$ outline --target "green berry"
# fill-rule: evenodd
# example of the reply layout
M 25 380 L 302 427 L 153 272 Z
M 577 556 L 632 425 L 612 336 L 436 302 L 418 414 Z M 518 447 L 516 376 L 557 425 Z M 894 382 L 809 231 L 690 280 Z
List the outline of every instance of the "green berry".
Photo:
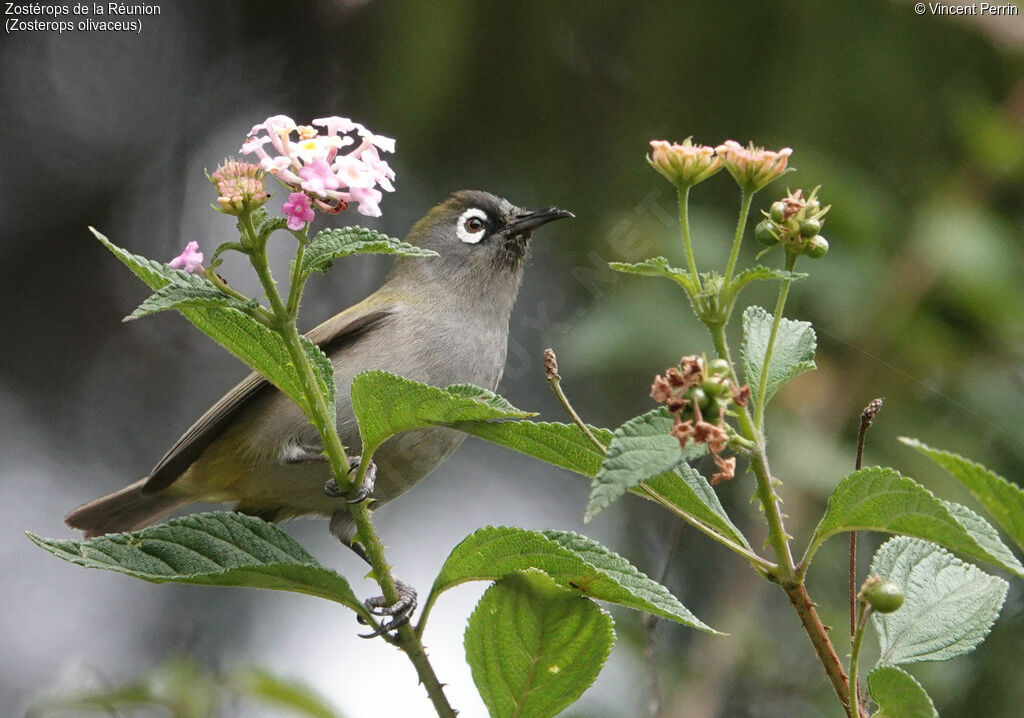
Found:
M 728 395 L 729 391 L 729 384 L 727 380 L 721 377 L 716 376 L 706 380 L 702 384 L 702 388 L 706 394 L 716 399 L 720 397 Z
M 810 238 L 816 236 L 821 229 L 821 221 L 815 218 L 809 218 L 799 222 L 799 233 L 805 238 Z
M 774 222 L 779 223 L 783 222 L 785 220 L 786 206 L 784 202 L 780 201 L 776 201 L 770 206 L 769 213 L 770 217 Z
M 895 611 L 903 605 L 905 598 L 903 590 L 892 581 L 883 579 L 863 589 L 863 597 L 877 613 L 890 613 Z
M 707 407 L 710 401 L 707 393 L 702 388 L 694 387 L 690 392 L 690 397 L 692 401 L 703 409 Z
M 826 239 L 821 234 L 808 239 L 805 248 L 805 253 L 812 258 L 821 258 L 825 256 L 829 249 L 829 245 Z
M 719 358 L 711 360 L 707 364 L 707 369 L 710 374 L 716 376 L 722 376 L 728 374 L 730 367 L 729 362 L 724 359 Z
M 774 224 L 769 220 L 764 220 L 756 225 L 754 232 L 755 239 L 761 244 L 767 247 L 774 246 L 778 241 L 777 231 Z

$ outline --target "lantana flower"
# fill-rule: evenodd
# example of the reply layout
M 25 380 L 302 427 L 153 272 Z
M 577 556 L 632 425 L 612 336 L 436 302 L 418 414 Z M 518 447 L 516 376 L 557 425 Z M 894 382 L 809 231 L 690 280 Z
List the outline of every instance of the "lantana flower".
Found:
M 289 229 L 297 231 L 302 229 L 306 224 L 314 219 L 314 213 L 311 206 L 311 200 L 307 195 L 301 192 L 294 192 L 289 195 L 289 199 L 282 205 L 282 210 L 287 219 L 287 225 Z
M 652 152 L 647 161 L 654 169 L 679 187 L 690 187 L 716 174 L 722 167 L 722 160 L 711 146 L 694 145 L 691 138 L 687 138 L 683 143 L 672 143 L 662 140 L 651 140 Z
M 395 173 L 380 156 L 380 152 L 394 152 L 395 140 L 373 133 L 364 126 L 349 119 L 334 116 L 312 120 L 312 126 L 299 126 L 288 116 L 276 115 L 253 127 L 241 149 L 244 154 L 256 154 L 262 168 L 294 191 L 306 193 L 321 210 L 337 213 L 355 201 L 359 213 L 377 218 L 381 213 L 379 205 L 383 196 L 381 190 L 392 192 Z M 341 150 L 354 147 L 345 153 Z
M 777 151 L 771 151 L 755 147 L 752 143 L 745 148 L 734 140 L 728 140 L 716 148 L 716 154 L 721 157 L 723 164 L 743 190 L 752 192 L 759 190 L 786 172 L 788 160 L 794 150 L 790 148 L 784 148 Z
M 204 254 L 200 251 L 196 241 L 189 241 L 182 253 L 174 258 L 168 263 L 171 268 L 178 269 L 182 269 L 187 272 L 196 273 L 202 273 L 204 270 L 202 263 L 204 260 Z

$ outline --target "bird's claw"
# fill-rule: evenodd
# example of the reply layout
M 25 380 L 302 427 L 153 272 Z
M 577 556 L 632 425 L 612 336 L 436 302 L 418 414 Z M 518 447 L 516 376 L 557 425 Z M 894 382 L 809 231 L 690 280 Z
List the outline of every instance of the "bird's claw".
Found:
M 358 634 L 364 638 L 372 638 L 389 633 L 407 624 L 410 620 L 417 606 L 417 591 L 400 580 L 396 580 L 396 587 L 400 600 L 390 605 L 382 595 L 365 600 L 364 605 L 368 612 L 373 615 L 383 617 L 390 616 L 391 620 L 382 622 L 376 630 L 368 634 Z M 361 616 L 356 618 L 361 624 L 366 622 Z
M 360 503 L 371 497 L 375 484 L 377 469 L 376 464 L 371 461 L 363 478 L 363 484 L 354 495 L 346 499 L 346 503 L 351 504 Z M 331 498 L 339 498 L 349 496 L 346 492 L 341 491 L 337 483 L 336 479 L 332 478 L 324 484 L 324 493 Z M 361 456 L 349 457 L 349 476 L 361 465 Z

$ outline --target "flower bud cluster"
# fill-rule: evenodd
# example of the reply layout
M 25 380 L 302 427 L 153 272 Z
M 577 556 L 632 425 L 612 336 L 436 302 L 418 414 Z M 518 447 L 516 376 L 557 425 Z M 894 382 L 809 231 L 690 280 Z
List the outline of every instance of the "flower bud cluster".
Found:
M 805 255 L 812 258 L 822 258 L 828 251 L 828 241 L 820 234 L 824 221 L 824 215 L 829 211 L 830 206 L 822 207 L 817 197 L 818 188 L 815 188 L 808 197 L 804 199 L 802 190 L 788 193 L 786 197 L 772 204 L 767 212 L 762 212 L 765 219 L 755 226 L 754 234 L 757 241 L 763 245 L 770 248 L 782 243 L 790 254 Z
M 219 195 L 217 201 L 222 212 L 236 216 L 263 205 L 269 197 L 263 182 L 264 173 L 259 165 L 227 159 L 209 178 L 216 187 Z
M 694 355 L 681 358 L 680 366 L 667 369 L 664 375 L 657 375 L 651 387 L 651 396 L 655 401 L 665 404 L 675 418 L 671 432 L 684 448 L 691 439 L 697 444 L 706 444 L 714 459 L 718 470 L 712 478 L 713 485 L 734 477 L 736 461 L 735 457 L 725 458 L 720 455 L 730 437 L 729 428 L 725 423 L 725 415 L 732 405 L 746 406 L 750 396 L 749 386 L 735 386 L 729 375 L 729 365 L 725 360 L 717 359 L 708 362 L 702 357 Z

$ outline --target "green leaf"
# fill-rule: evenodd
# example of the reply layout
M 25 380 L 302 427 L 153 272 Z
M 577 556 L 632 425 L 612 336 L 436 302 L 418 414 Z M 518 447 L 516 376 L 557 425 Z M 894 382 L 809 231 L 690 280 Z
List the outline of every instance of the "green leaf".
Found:
M 592 598 L 643 611 L 708 632 L 718 633 L 698 619 L 663 586 L 645 575 L 623 558 L 590 539 L 573 533 L 553 531 L 538 532 L 509 527 L 488 527 L 477 531 L 462 541 L 450 554 L 435 581 L 427 605 L 432 603 L 441 592 L 468 581 L 495 581 L 521 570 L 538 569 L 547 574 L 562 588 L 572 589 Z
M 868 676 L 867 681 L 872 699 L 879 705 L 879 710 L 873 714 L 873 718 L 940 718 L 930 698 L 917 680 L 901 669 L 893 666 L 885 666 L 874 669 Z
M 741 288 L 752 281 L 765 280 L 779 280 L 798 281 L 810 276 L 806 273 L 794 272 L 774 268 L 770 268 L 762 265 L 758 265 L 746 269 L 738 273 L 732 280 L 732 286 Z
M 417 257 L 430 257 L 437 256 L 436 252 L 413 245 L 361 226 L 347 227 L 321 230 L 307 246 L 302 259 L 301 273 L 306 276 L 314 272 L 326 272 L 337 258 L 358 254 L 386 254 Z
M 590 496 L 584 518 L 585 523 L 628 491 L 650 478 L 673 470 L 681 464 L 705 453 L 707 449 L 706 445 L 689 442 L 685 449 L 681 448 L 678 439 L 669 433 L 674 423 L 671 413 L 663 406 L 627 422 L 615 430 L 604 460 L 592 483 Z
M 543 573 L 533 571 L 507 577 L 489 588 L 470 617 L 465 636 L 466 655 L 475 682 L 492 718 L 551 718 L 572 704 L 593 683 L 608 657 L 615 638 L 612 618 L 592 602 L 559 588 Z
M 333 709 L 327 701 L 308 686 L 300 682 L 286 679 L 259 668 L 249 668 L 234 672 L 229 679 L 235 691 L 245 697 L 257 700 L 262 703 L 285 709 L 289 714 L 305 716 L 309 718 L 338 718 L 339 714 Z
M 993 528 L 979 516 L 965 507 L 940 500 L 920 484 L 890 468 L 872 467 L 859 470 L 841 481 L 829 499 L 828 509 L 816 529 L 807 553 L 807 562 L 824 540 L 840 532 L 868 530 L 910 535 L 930 541 L 967 556 L 989 562 L 1024 577 L 1024 567 L 1001 541 Z
M 593 479 L 600 469 L 604 456 L 577 426 L 558 423 L 519 421 L 465 422 L 451 425 L 459 430 Z M 749 548 L 747 540 L 729 519 L 716 494 L 705 479 L 687 465 L 681 464 L 678 470 L 649 478 L 630 492 L 674 510 L 692 515 L 736 543 Z M 607 446 L 613 438 L 612 431 L 589 427 L 599 442 Z
M 258 236 L 268 236 L 275 231 L 287 228 L 287 219 L 284 217 L 270 215 L 265 207 L 261 207 L 254 210 L 251 215 L 251 222 L 255 229 Z M 246 230 L 239 221 L 237 225 L 240 234 L 244 234 Z
M 687 271 L 671 266 L 666 258 L 660 256 L 647 259 L 639 263 L 610 262 L 609 267 L 615 271 L 645 276 L 665 277 L 674 281 L 691 293 L 696 292 L 696 286 L 691 276 Z
M 112 570 L 155 583 L 178 583 L 259 588 L 289 591 L 322 597 L 361 611 L 361 605 L 343 577 L 321 565 L 291 537 L 276 526 L 257 518 L 229 512 L 214 512 L 189 515 L 131 533 L 111 534 L 82 542 L 42 538 L 29 532 L 28 537 L 36 544 L 62 559 L 85 567 Z
M 211 282 L 204 280 L 207 284 L 199 286 L 175 283 L 169 284 L 157 290 L 122 321 L 130 321 L 162 311 L 192 307 L 222 307 L 247 312 L 258 307 L 258 302 L 254 299 L 245 301 L 226 295 Z
M 985 638 L 999 614 L 1008 590 L 1007 582 L 961 561 L 934 544 L 907 537 L 896 537 L 883 544 L 876 553 L 872 562 L 871 573 L 888 579 L 904 589 L 905 601 L 901 608 L 890 614 L 873 613 L 872 619 L 879 637 L 881 653 L 878 665 L 893 665 L 918 661 L 946 660 L 971 651 Z
M 963 484 L 1020 548 L 1024 548 L 1024 490 L 981 465 L 952 452 L 933 448 L 915 439 L 901 437 L 900 441 L 917 450 L 937 463 Z
M 447 426 L 466 421 L 491 421 L 500 419 L 521 418 L 534 415 L 515 408 L 504 399 L 485 389 L 464 385 L 456 385 L 444 390 L 381 371 L 365 371 L 356 376 L 352 384 L 352 406 L 359 424 L 363 453 L 371 453 L 390 436 L 403 431 L 435 425 Z
M 576 425 L 553 422 L 504 421 L 500 422 L 462 422 L 451 425 L 456 429 L 587 477 L 594 477 L 600 468 L 604 456 Z M 611 430 L 589 427 L 599 442 L 608 445 L 612 438 Z
M 810 323 L 782 318 L 778 327 L 767 375 L 764 401 L 765 405 L 782 385 L 798 375 L 817 368 L 813 360 L 816 347 L 816 335 Z M 761 373 L 774 319 L 772 315 L 760 307 L 750 306 L 743 313 L 743 340 L 741 347 L 745 381 L 751 387 L 752 399 L 757 405 Z
M 306 413 L 310 413 L 302 388 L 302 384 L 293 366 L 286 346 L 279 335 L 243 312 L 228 307 L 180 305 L 176 308 L 194 325 L 268 380 L 297 403 Z M 157 291 L 170 284 L 192 284 L 195 276 L 141 256 L 134 255 L 113 244 L 102 234 L 90 227 L 97 239 L 150 288 Z

